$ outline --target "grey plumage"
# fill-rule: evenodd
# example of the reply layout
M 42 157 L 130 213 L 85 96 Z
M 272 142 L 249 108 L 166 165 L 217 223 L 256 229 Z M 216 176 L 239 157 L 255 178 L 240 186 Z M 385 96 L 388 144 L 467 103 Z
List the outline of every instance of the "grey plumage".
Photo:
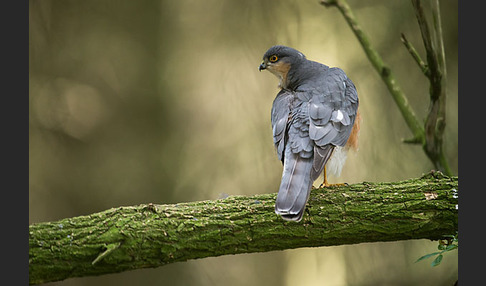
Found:
M 290 148 L 286 148 L 281 184 L 277 195 L 275 211 L 285 219 L 290 220 L 295 220 L 300 221 L 302 217 L 309 194 L 310 189 L 313 181 L 309 175 L 313 165 L 313 157 L 305 158 L 294 152 Z
M 317 179 L 331 155 L 335 146 L 344 146 L 349 138 L 356 117 L 358 106 L 358 98 L 355 86 L 342 70 L 338 68 L 331 68 L 327 66 L 307 59 L 303 54 L 296 50 L 285 46 L 274 46 L 265 53 L 260 69 L 268 69 L 281 79 L 280 87 L 282 88 L 273 102 L 271 117 L 274 144 L 279 158 L 283 164 L 282 178 L 276 201 L 275 212 L 280 215 L 286 220 L 301 221 L 313 182 Z M 269 61 L 274 54 L 278 60 Z

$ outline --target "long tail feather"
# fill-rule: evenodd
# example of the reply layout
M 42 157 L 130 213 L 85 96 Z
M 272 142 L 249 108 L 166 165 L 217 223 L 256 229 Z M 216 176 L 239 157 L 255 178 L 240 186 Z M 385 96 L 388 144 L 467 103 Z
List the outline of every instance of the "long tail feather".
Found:
M 293 221 L 301 221 L 309 195 L 313 180 L 311 180 L 311 171 L 313 164 L 313 158 L 302 158 L 297 154 L 292 153 L 289 148 L 287 148 L 284 160 L 284 166 L 280 188 L 276 199 L 275 212 L 283 217 L 283 219 Z

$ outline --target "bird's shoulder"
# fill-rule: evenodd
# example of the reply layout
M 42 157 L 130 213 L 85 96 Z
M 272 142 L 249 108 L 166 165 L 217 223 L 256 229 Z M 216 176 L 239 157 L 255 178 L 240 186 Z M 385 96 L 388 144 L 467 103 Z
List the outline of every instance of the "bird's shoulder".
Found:
M 331 67 L 315 62 L 310 61 L 306 68 L 306 73 L 307 75 L 294 90 L 296 99 L 304 101 L 309 101 L 314 97 L 319 97 L 323 102 L 329 96 L 336 96 L 345 94 L 351 96 L 353 101 L 357 100 L 357 96 L 356 89 L 352 81 L 342 69 L 338 67 Z
M 346 73 L 339 67 L 331 67 L 315 62 L 310 61 L 308 68 L 309 71 L 312 76 L 307 77 L 302 86 L 305 88 L 308 87 L 316 88 L 317 87 L 323 87 L 327 85 L 331 85 L 336 83 L 346 81 L 347 77 Z

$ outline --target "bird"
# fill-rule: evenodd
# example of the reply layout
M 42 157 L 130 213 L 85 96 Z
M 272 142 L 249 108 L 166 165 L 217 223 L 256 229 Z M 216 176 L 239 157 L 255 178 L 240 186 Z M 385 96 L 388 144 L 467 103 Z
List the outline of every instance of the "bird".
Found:
M 283 164 L 282 176 L 275 204 L 275 213 L 287 221 L 301 222 L 313 183 L 324 172 L 324 183 L 320 186 L 329 187 L 326 171 L 326 163 L 329 171 L 339 177 L 349 149 L 357 150 L 360 116 L 358 110 L 359 102 L 357 90 L 354 84 L 341 68 L 328 66 L 319 62 L 308 60 L 304 54 L 293 48 L 281 45 L 276 45 L 269 48 L 263 55 L 263 60 L 259 66 L 259 71 L 266 70 L 278 77 L 280 90 L 273 102 L 271 112 L 271 121 L 274 145 L 278 158 Z

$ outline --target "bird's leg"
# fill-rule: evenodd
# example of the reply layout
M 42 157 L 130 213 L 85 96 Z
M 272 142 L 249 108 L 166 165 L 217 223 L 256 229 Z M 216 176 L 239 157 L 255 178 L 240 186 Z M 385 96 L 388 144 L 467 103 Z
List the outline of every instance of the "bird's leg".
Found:
M 330 187 L 345 186 L 349 185 L 346 183 L 342 183 L 330 184 L 327 179 L 326 168 L 326 166 L 324 166 L 323 177 L 324 177 L 323 182 L 319 187 L 319 188 Z
M 319 188 L 328 187 L 329 185 L 329 183 L 327 179 L 326 170 L 326 166 L 324 166 L 323 175 L 323 182 L 319 187 Z

